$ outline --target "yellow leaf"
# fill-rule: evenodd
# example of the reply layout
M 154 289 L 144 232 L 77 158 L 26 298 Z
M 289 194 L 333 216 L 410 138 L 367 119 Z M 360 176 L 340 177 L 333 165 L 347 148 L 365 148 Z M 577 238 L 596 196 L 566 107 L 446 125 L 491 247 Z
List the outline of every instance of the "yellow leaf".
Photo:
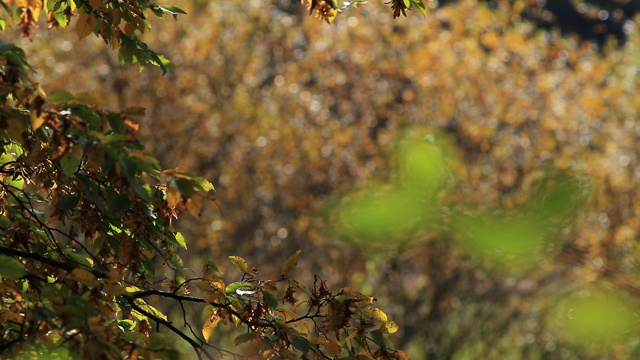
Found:
M 248 271 L 248 266 L 246 262 L 242 257 L 236 256 L 229 256 L 229 258 L 234 265 L 241 271 L 245 273 L 249 272 Z
M 205 308 L 203 312 L 203 318 L 204 322 L 202 330 L 202 333 L 205 340 L 207 343 L 209 341 L 213 332 L 217 326 L 221 319 L 218 313 L 218 309 L 208 304 Z
M 41 115 L 39 117 L 36 111 L 32 111 L 30 115 L 31 115 L 31 124 L 32 128 L 34 131 L 41 127 L 44 124 L 45 120 L 41 113 Z
M 76 32 L 80 40 L 81 39 L 87 36 L 92 33 L 94 25 L 97 21 L 95 17 L 85 14 L 81 14 L 78 19 L 76 26 Z
M 70 272 L 68 276 L 69 278 L 79 282 L 84 285 L 90 287 L 96 287 L 100 285 L 95 275 L 93 275 L 90 271 L 83 269 L 79 268 L 75 268 Z
M 372 306 L 368 306 L 363 309 L 362 308 L 362 313 L 367 315 L 375 319 L 385 322 L 387 322 L 388 318 L 386 314 L 381 310 L 375 307 Z
M 392 334 L 398 331 L 398 326 L 395 322 L 391 321 L 387 321 L 382 325 L 380 329 L 383 333 L 387 333 Z
M 286 277 L 291 270 L 293 270 L 298 263 L 301 254 L 301 250 L 298 250 L 286 260 L 284 264 L 281 273 L 282 277 Z
M 167 320 L 167 316 L 154 307 L 148 304 L 143 300 L 139 298 L 135 299 L 135 303 L 143 310 L 153 315 L 158 318 L 160 318 L 164 320 Z

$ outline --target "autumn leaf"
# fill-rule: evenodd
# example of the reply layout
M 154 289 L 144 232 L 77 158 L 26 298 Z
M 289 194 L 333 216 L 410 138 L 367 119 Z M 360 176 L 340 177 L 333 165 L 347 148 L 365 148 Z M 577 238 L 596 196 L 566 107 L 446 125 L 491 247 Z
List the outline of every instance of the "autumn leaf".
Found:
M 80 40 L 81 39 L 87 36 L 93 32 L 93 28 L 97 21 L 96 18 L 87 14 L 81 14 L 78 18 L 76 26 L 76 32 Z
M 81 268 L 75 268 L 69 273 L 68 277 L 73 280 L 75 280 L 86 286 L 93 288 L 99 286 L 99 283 L 95 275 L 89 271 Z
M 297 265 L 301 254 L 301 250 L 298 250 L 285 261 L 281 272 L 281 276 L 284 277 L 288 276 L 289 272 L 294 269 L 296 265 Z
M 203 313 L 203 317 L 204 323 L 202 329 L 202 333 L 205 340 L 207 343 L 211 338 L 211 336 L 221 319 L 218 313 L 218 309 L 208 304 L 204 309 L 202 315 Z
M 241 271 L 244 273 L 248 273 L 248 267 L 247 263 L 242 257 L 236 256 L 229 256 L 229 258 L 234 265 Z
M 386 314 L 381 310 L 375 307 L 371 306 L 367 306 L 361 310 L 362 313 L 375 319 L 385 322 L 387 322 L 388 318 Z
M 392 334 L 398 331 L 398 326 L 395 322 L 391 321 L 387 321 L 380 327 L 380 331 L 384 333 L 387 333 Z
M 255 332 L 247 332 L 236 337 L 233 341 L 233 346 L 237 346 L 244 343 L 248 342 L 254 339 L 256 339 L 260 337 L 259 333 Z

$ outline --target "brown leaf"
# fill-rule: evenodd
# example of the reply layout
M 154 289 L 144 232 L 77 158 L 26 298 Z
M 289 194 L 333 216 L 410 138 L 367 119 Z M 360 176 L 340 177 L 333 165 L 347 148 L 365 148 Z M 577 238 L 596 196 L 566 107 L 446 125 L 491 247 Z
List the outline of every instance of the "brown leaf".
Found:
M 81 39 L 87 36 L 92 33 L 94 25 L 97 21 L 95 17 L 85 14 L 81 14 L 78 19 L 76 26 L 76 32 L 80 40 Z
M 204 197 L 201 193 L 197 193 L 188 199 L 186 204 L 187 208 L 187 209 L 192 216 L 196 217 L 200 216 L 200 212 L 202 208 L 203 204 Z

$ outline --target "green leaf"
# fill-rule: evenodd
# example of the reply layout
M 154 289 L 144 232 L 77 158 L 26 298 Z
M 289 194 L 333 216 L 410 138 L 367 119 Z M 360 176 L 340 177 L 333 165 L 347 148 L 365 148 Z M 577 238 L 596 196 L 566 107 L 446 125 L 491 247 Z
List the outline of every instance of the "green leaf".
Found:
M 85 105 L 73 105 L 70 109 L 72 112 L 88 125 L 91 130 L 97 130 L 101 125 L 101 121 L 99 116 L 95 112 Z
M 47 96 L 47 100 L 52 103 L 55 104 L 61 104 L 66 103 L 74 99 L 74 97 L 71 93 L 64 91 L 59 91 Z
M 92 267 L 91 263 L 82 255 L 74 252 L 70 249 L 67 250 L 69 251 L 65 251 L 65 255 L 71 260 L 79 265 L 83 266 L 87 268 L 91 269 Z
M 301 336 L 297 336 L 290 339 L 290 340 L 294 347 L 300 351 L 304 354 L 305 354 L 311 349 L 309 341 L 305 338 Z
M 411 2 L 413 1 L 409 0 L 403 0 L 404 4 L 407 8 L 410 8 L 411 6 Z
M 174 186 L 185 198 L 189 198 L 194 195 L 195 190 L 194 188 L 196 184 L 193 180 L 189 179 L 181 178 L 175 178 L 173 182 L 174 182 Z
M 77 196 L 69 195 L 65 195 L 60 197 L 56 205 L 57 208 L 61 210 L 66 211 L 74 209 L 78 203 L 79 199 Z
M 423 16 L 426 15 L 426 9 L 423 2 L 419 0 L 413 0 L 414 6 L 415 4 L 419 11 Z
M 4 255 L 0 255 L 0 277 L 13 279 L 17 279 L 22 277 L 26 274 L 26 270 L 23 264 L 18 260 L 14 258 Z
M 187 249 L 186 241 L 185 241 L 184 237 L 181 232 L 177 232 L 175 236 L 176 241 L 182 248 Z
M 124 319 L 126 320 L 119 320 L 118 323 L 118 327 L 122 329 L 124 331 L 132 331 L 135 329 L 136 323 L 134 320 L 128 319 Z
M 217 273 L 223 274 L 222 273 L 217 266 L 213 261 L 207 261 L 206 266 L 206 268 L 211 270 Z
M 246 282 L 234 282 L 230 284 L 225 288 L 225 293 L 228 294 L 235 294 L 237 290 L 245 288 L 253 288 L 253 284 Z
M 72 152 L 72 153 L 62 156 L 59 160 L 60 165 L 62 172 L 65 176 L 69 177 L 73 176 L 78 169 L 81 163 L 82 159 L 78 152 Z
M 270 309 L 274 309 L 277 308 L 278 304 L 278 301 L 276 297 L 268 291 L 263 289 L 261 291 L 266 301 L 266 302 Z
M 177 7 L 169 5 L 159 5 L 160 8 L 164 11 L 171 14 L 171 15 L 182 14 L 186 15 L 187 13 L 183 10 Z
M 152 333 L 149 338 L 149 346 L 148 346 L 152 351 L 156 351 L 160 350 L 164 348 L 167 342 L 167 340 L 164 334 L 158 333 Z

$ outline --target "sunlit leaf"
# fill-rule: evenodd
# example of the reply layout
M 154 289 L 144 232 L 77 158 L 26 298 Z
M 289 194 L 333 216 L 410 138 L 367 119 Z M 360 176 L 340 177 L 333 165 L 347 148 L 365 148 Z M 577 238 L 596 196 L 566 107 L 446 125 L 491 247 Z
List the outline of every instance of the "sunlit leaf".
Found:
M 229 256 L 229 258 L 234 265 L 241 271 L 245 274 L 248 270 L 248 266 L 247 263 L 242 257 L 236 256 Z
M 185 240 L 184 237 L 181 232 L 177 232 L 175 235 L 176 242 L 182 247 L 182 248 L 187 249 L 187 245 Z
M 367 306 L 361 310 L 363 314 L 364 314 L 378 320 L 385 322 L 387 322 L 387 315 L 381 310 L 375 307 L 371 306 Z
M 393 321 L 387 321 L 380 327 L 380 331 L 384 332 L 382 333 L 387 333 L 392 334 L 398 331 L 398 325 Z
M 213 332 L 217 326 L 221 319 L 218 314 L 218 309 L 210 305 L 207 305 L 204 309 L 202 315 L 204 323 L 203 322 L 202 333 L 204 338 L 208 343 L 211 338 Z

